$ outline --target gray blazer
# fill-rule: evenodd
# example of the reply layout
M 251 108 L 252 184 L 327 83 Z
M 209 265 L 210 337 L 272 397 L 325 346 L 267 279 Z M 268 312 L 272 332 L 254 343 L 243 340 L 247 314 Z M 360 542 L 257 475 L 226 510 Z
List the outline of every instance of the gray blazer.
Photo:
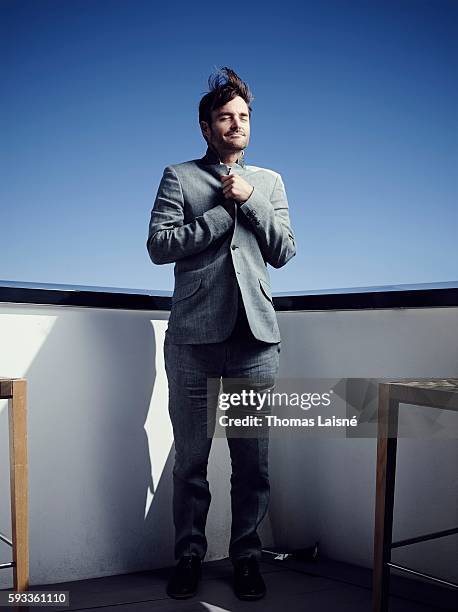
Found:
M 281 175 L 273 171 L 245 164 L 243 156 L 232 167 L 231 172 L 239 174 L 255 188 L 246 202 L 236 207 L 235 220 L 225 208 L 220 176 L 228 173 L 228 166 L 222 164 L 216 154 L 209 149 L 203 158 L 165 167 L 151 214 L 147 247 L 150 258 L 156 264 L 174 263 L 175 284 L 167 333 L 171 341 L 178 344 L 196 344 L 220 342 L 229 336 L 235 324 L 238 301 L 238 283 L 252 333 L 257 339 L 269 343 L 279 343 L 280 336 L 276 315 L 273 305 L 267 263 L 278 269 L 286 264 L 296 253 L 295 239 L 290 224 L 287 199 Z

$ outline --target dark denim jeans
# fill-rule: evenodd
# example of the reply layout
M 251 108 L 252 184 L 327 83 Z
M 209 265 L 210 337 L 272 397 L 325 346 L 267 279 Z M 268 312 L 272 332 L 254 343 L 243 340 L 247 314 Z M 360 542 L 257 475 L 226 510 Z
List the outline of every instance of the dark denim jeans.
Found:
M 203 560 L 207 550 L 205 528 L 211 497 L 207 476 L 207 464 L 212 441 L 212 430 L 210 425 L 210 436 L 207 430 L 207 378 L 217 379 L 224 378 L 253 378 L 272 387 L 278 372 L 281 343 L 270 344 L 259 341 L 253 336 L 242 313 L 231 336 L 223 342 L 193 345 L 174 344 L 166 337 L 164 348 L 165 363 L 169 389 L 169 412 L 173 427 L 175 443 L 175 462 L 173 472 L 173 508 L 175 531 L 175 556 L 177 560 L 184 554 L 196 554 Z M 261 542 L 256 530 L 267 512 L 270 491 L 268 471 L 268 435 L 261 438 L 243 438 L 227 437 L 232 464 L 231 487 L 231 501 L 232 519 L 229 556 L 233 562 L 242 557 L 253 556 L 259 559 L 261 552 Z M 216 412 L 218 392 L 216 387 L 211 391 L 209 399 Z

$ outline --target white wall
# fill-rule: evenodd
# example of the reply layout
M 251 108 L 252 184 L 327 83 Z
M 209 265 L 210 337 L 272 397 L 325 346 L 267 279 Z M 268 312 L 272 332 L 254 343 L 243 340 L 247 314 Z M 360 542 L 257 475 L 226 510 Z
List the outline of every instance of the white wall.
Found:
M 283 349 L 280 376 L 314 378 L 392 378 L 407 377 L 458 378 L 458 308 L 453 308 L 350 311 L 292 312 L 280 314 Z M 276 441 L 276 452 L 272 452 L 271 473 L 274 484 L 270 516 L 274 537 L 289 547 L 309 546 L 319 538 L 323 554 L 334 559 L 371 567 L 373 551 L 373 521 L 375 505 L 376 439 L 324 439 Z M 393 528 L 393 539 L 398 540 L 458 526 L 458 445 L 456 439 L 419 439 L 398 439 L 398 451 Z M 458 535 L 396 549 L 392 553 L 392 562 L 458 582 Z M 420 411 L 427 414 L 428 409 L 401 405 L 399 410 Z M 450 413 L 456 425 L 458 415 Z
M 0 304 L 0 376 L 27 377 L 29 386 L 30 559 L 32 585 L 103 576 L 173 564 L 173 530 L 171 508 L 172 433 L 167 410 L 167 389 L 162 348 L 168 313 L 5 304 Z M 292 440 L 272 439 L 270 456 L 272 491 L 270 513 L 263 525 L 263 544 L 296 548 L 309 545 L 319 538 L 323 553 L 333 558 L 371 567 L 372 559 L 376 441 L 371 439 L 323 439 Z M 311 378 L 458 377 L 458 308 L 363 311 L 288 312 L 278 314 L 282 335 L 281 376 Z M 394 538 L 401 538 L 456 526 L 456 489 L 457 443 L 452 440 L 403 440 L 399 441 Z M 230 526 L 229 461 L 225 440 L 214 440 L 208 475 L 213 497 L 207 531 L 209 543 L 208 559 L 226 557 Z M 456 537 L 395 550 L 393 561 L 455 580 L 453 562 L 456 551 Z M 10 535 L 7 411 L 5 400 L 0 405 L 0 530 Z M 0 588 L 12 586 L 12 570 L 0 570 Z M 11 560 L 10 548 L 0 542 L 0 563 Z

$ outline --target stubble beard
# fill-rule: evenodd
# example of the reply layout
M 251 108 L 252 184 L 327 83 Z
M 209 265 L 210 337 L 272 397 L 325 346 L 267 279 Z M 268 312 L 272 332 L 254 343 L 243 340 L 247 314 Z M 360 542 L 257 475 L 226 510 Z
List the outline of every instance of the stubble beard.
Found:
M 246 136 L 242 136 L 241 138 L 234 139 L 227 137 L 228 139 L 222 142 L 221 144 L 225 149 L 233 152 L 240 151 L 244 150 L 247 146 L 248 140 Z

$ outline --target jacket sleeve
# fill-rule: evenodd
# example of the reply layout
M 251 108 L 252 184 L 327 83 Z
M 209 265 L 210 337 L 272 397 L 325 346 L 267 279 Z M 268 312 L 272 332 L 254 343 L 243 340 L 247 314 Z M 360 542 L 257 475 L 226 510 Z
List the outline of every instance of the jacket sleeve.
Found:
M 270 197 L 270 201 L 255 188 L 249 198 L 239 208 L 250 221 L 254 232 L 257 237 L 264 260 L 275 268 L 279 268 L 285 265 L 296 253 L 296 247 L 295 238 L 290 223 L 287 197 L 281 176 L 278 174 Z
M 152 261 L 156 264 L 172 263 L 182 258 L 196 254 L 204 250 L 215 240 L 222 236 L 232 227 L 234 222 L 231 216 L 224 206 L 219 204 L 204 213 L 189 223 L 184 224 L 184 202 L 182 190 L 177 174 L 172 167 L 168 166 L 164 171 L 151 214 L 147 244 L 147 250 Z

